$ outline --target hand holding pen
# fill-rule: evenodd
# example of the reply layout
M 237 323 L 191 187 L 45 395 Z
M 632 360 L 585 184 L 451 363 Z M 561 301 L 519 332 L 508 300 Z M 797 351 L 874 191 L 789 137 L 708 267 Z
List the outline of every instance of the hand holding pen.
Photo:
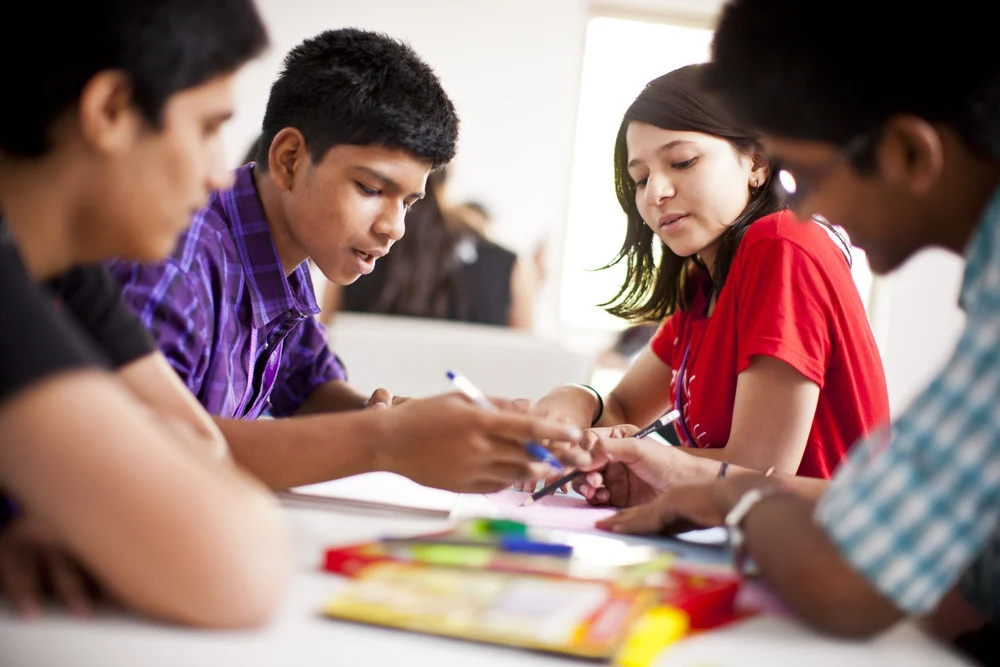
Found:
M 464 376 L 454 371 L 447 371 L 447 377 L 459 391 L 484 410 L 491 412 L 498 412 L 499 410 L 494 404 L 489 401 L 485 394 L 474 385 Z M 523 447 L 528 453 L 539 461 L 548 465 L 556 471 L 564 470 L 563 464 L 546 448 L 533 441 L 528 441 Z
M 555 492 L 567 484 L 586 474 L 586 470 L 578 469 L 563 476 L 531 494 L 521 505 L 529 505 L 542 498 Z M 676 410 L 671 410 L 644 428 L 628 437 L 637 440 L 643 438 L 668 425 L 680 418 L 680 412 Z

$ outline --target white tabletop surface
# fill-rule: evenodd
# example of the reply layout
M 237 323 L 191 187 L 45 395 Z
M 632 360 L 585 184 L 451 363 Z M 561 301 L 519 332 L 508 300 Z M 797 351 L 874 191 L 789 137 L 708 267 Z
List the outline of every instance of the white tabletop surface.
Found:
M 74 620 L 54 608 L 40 620 L 25 622 L 14 617 L 6 607 L 0 610 L 0 663 L 3 667 L 136 666 L 150 667 L 201 666 L 256 666 L 327 667 L 346 665 L 361 667 L 446 667 L 453 665 L 540 667 L 594 664 L 586 661 L 335 621 L 322 617 L 318 611 L 324 599 L 342 583 L 340 579 L 318 571 L 318 562 L 325 547 L 365 541 L 386 534 L 415 534 L 445 527 L 444 520 L 403 517 L 367 511 L 284 507 L 296 553 L 296 571 L 282 605 L 272 622 L 261 630 L 241 632 L 196 631 L 157 624 L 123 613 L 103 612 L 89 621 Z M 761 616 L 682 641 L 661 654 L 657 667 L 722 667 L 730 665 L 794 665 L 850 667 L 904 665 L 909 667 L 967 665 L 952 653 L 930 640 L 911 624 L 902 624 L 872 641 L 852 642 L 822 637 L 789 618 Z

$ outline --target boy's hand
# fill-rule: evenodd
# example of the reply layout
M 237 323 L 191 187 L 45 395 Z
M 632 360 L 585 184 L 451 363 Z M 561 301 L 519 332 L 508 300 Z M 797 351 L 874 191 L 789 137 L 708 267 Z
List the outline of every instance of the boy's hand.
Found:
M 0 593 L 9 598 L 16 613 L 25 618 L 35 618 L 41 615 L 41 598 L 44 590 L 49 589 L 64 603 L 71 614 L 78 616 L 86 616 L 91 612 L 93 605 L 93 594 L 88 590 L 87 579 L 74 559 L 68 555 L 53 533 L 38 521 L 28 516 L 20 516 L 0 534 Z
M 376 453 L 383 458 L 378 468 L 402 474 L 421 484 L 460 492 L 483 493 L 499 491 L 520 480 L 541 478 L 554 473 L 551 467 L 538 461 L 526 451 L 524 445 L 529 441 L 541 442 L 550 440 L 576 442 L 582 438 L 582 433 L 577 429 L 511 410 L 485 411 L 458 393 L 423 399 L 413 399 L 386 413 L 382 438 L 383 447 Z M 590 456 L 581 448 L 553 452 L 565 465 L 574 467 L 590 463 Z
M 725 517 L 720 511 L 716 496 L 716 480 L 706 482 L 674 484 L 649 502 L 638 506 L 623 510 L 612 516 L 601 520 L 596 524 L 598 528 L 615 532 L 641 534 L 653 534 L 722 525 Z
M 411 399 L 404 397 L 394 396 L 388 389 L 380 388 L 375 390 L 364 406 L 366 408 L 382 409 L 397 406 Z

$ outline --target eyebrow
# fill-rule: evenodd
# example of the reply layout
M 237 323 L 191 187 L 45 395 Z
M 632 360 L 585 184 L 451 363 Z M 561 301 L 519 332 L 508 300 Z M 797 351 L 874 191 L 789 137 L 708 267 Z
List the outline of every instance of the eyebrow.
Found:
M 231 109 L 219 112 L 209 117 L 211 122 L 224 123 L 232 119 L 234 115 L 234 111 Z
M 654 153 L 654 155 L 658 155 L 678 145 L 683 144 L 696 143 L 690 140 L 685 140 L 679 139 L 667 143 L 659 147 Z M 627 164 L 627 168 L 631 168 L 640 164 L 642 161 L 638 159 L 632 159 Z
M 362 165 L 357 165 L 355 168 L 369 175 L 382 183 L 385 187 L 400 190 L 400 185 L 384 174 L 372 168 Z M 425 193 L 422 191 L 408 194 L 404 199 L 414 198 L 419 200 L 424 198 Z

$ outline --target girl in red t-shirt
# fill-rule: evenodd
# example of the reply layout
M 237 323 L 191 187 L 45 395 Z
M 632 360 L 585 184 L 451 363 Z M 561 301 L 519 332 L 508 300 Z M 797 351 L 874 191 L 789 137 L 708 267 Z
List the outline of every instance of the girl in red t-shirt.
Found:
M 647 439 L 601 445 L 613 450 L 616 466 L 588 474 L 578 488 L 590 499 L 624 506 L 641 502 L 671 482 L 715 475 L 730 463 L 761 470 L 774 466 L 778 471 L 828 479 L 853 442 L 889 419 L 888 400 L 882 362 L 850 269 L 849 245 L 824 221 L 801 222 L 784 209 L 771 182 L 772 169 L 755 134 L 733 122 L 713 104 L 700 85 L 701 65 L 678 69 L 649 83 L 625 114 L 614 153 L 616 192 L 628 219 L 625 242 L 613 263 L 626 262 L 627 277 L 618 295 L 606 304 L 610 313 L 632 320 L 663 321 L 656 335 L 608 397 L 576 384 L 557 388 L 537 403 L 536 410 L 586 426 L 646 425 L 674 407 L 682 413 L 674 428 L 684 448 L 669 448 Z M 597 435 L 627 435 L 635 430 L 627 428 L 611 432 L 595 429 Z

